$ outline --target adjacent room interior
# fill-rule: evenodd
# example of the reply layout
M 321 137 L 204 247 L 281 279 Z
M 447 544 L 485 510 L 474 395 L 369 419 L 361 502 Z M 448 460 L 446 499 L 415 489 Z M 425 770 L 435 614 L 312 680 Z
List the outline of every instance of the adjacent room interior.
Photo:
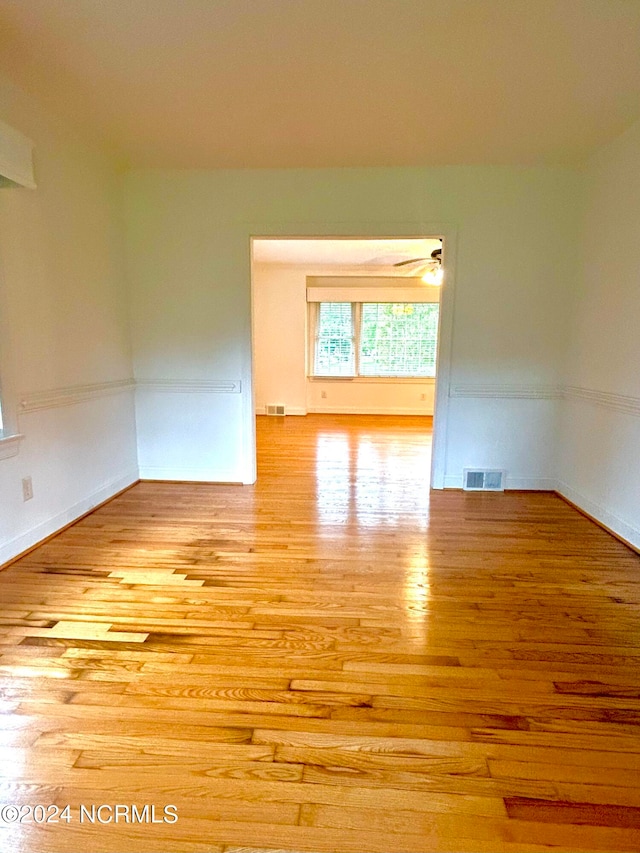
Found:
M 421 426 L 430 439 L 433 431 L 440 300 L 443 278 L 443 239 L 424 239 L 252 239 L 253 373 L 256 416 L 342 415 L 347 426 L 349 415 L 381 416 L 422 415 Z M 425 489 L 430 486 L 431 462 L 423 471 Z M 314 420 L 320 429 L 324 419 Z
M 640 461 L 640 5 L 620 0 L 517 2 L 506 0 L 257 1 L 250 3 L 125 0 L 0 0 L 0 804 L 0 845 L 17 853 L 168 853 L 511 851 L 630 851 L 640 849 L 639 729 Z M 442 283 L 421 279 L 441 269 Z
M 367 414 L 434 414 L 438 318 L 441 267 L 438 253 L 435 263 L 430 254 L 442 252 L 442 240 L 436 239 L 349 240 L 253 240 L 254 382 L 257 414 L 268 414 L 268 406 L 282 406 L 286 414 L 299 415 L 313 412 Z M 323 351 L 318 351 L 321 336 Z

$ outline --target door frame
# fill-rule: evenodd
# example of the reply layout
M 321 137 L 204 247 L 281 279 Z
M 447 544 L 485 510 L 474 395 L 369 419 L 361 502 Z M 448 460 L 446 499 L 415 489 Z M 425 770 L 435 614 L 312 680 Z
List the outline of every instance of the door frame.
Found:
M 244 421 L 245 483 L 256 482 L 257 463 L 255 429 L 256 408 L 255 403 L 253 359 L 254 355 L 254 303 L 253 240 L 282 239 L 334 240 L 347 239 L 442 239 L 444 276 L 440 305 L 433 425 L 433 439 L 430 478 L 430 489 L 444 489 L 447 457 L 453 332 L 457 231 L 455 224 L 439 222 L 404 222 L 370 223 L 356 227 L 342 223 L 306 223 L 257 224 L 250 226 L 248 237 L 251 301 L 251 333 L 250 392 L 245 395 L 243 417 Z

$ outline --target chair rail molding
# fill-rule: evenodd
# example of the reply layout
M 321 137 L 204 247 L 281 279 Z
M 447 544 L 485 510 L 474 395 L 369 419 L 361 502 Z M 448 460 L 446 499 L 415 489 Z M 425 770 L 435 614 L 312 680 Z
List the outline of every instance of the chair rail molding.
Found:
M 518 399 L 559 399 L 562 395 L 562 390 L 560 386 L 538 386 L 528 385 L 502 384 L 484 385 L 470 384 L 466 385 L 456 385 L 451 388 L 450 396 L 455 398 Z
M 159 379 L 139 379 L 135 382 L 137 390 L 171 393 L 240 393 L 242 389 L 242 384 L 240 380 L 208 380 L 194 381 Z
M 22 396 L 18 405 L 19 414 L 24 414 L 42 410 L 78 404 L 101 397 L 132 391 L 135 387 L 134 379 L 123 379 L 109 382 L 90 384 L 82 384 L 61 388 L 53 389 Z
M 490 399 L 550 399 L 579 400 L 633 415 L 640 415 L 640 398 L 632 395 L 626 395 L 614 393 L 574 385 L 545 386 L 505 384 L 466 384 L 452 386 L 449 395 L 453 398 Z
M 625 395 L 608 392 L 577 386 L 565 386 L 563 390 L 563 398 L 571 400 L 578 400 L 583 401 L 627 414 L 636 416 L 640 416 L 640 398 L 630 395 Z

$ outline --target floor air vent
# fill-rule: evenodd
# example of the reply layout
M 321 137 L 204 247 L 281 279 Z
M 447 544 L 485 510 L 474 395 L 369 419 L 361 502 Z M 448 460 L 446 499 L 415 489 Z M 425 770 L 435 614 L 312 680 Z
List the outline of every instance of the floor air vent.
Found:
M 285 416 L 285 406 L 280 404 L 267 404 L 266 409 L 266 414 L 272 416 Z
M 463 489 L 471 491 L 503 491 L 504 487 L 505 471 L 497 469 L 465 469 L 463 473 Z

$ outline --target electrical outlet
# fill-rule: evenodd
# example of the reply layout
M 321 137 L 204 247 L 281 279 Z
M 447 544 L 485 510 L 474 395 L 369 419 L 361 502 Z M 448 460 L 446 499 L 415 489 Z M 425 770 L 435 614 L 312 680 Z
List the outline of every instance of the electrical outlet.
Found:
M 33 490 L 32 479 L 30 476 L 22 479 L 22 484 L 23 500 L 27 501 L 33 498 Z

